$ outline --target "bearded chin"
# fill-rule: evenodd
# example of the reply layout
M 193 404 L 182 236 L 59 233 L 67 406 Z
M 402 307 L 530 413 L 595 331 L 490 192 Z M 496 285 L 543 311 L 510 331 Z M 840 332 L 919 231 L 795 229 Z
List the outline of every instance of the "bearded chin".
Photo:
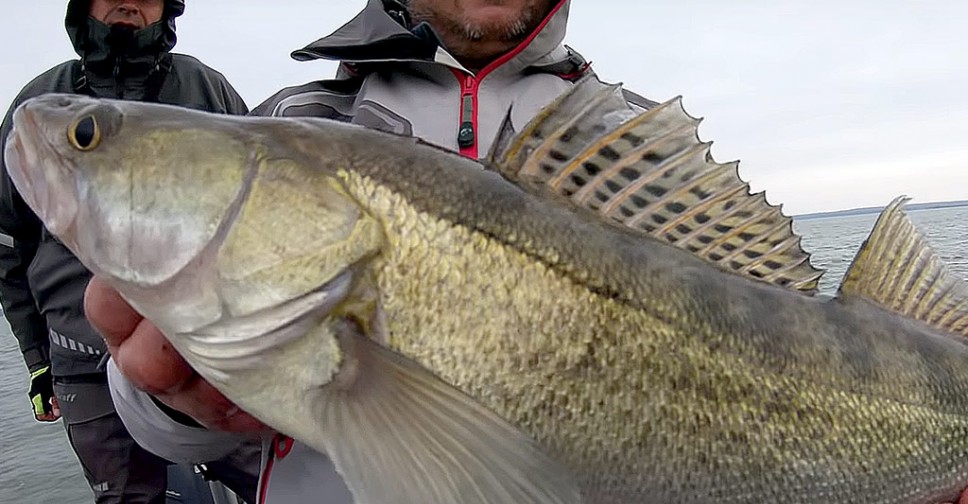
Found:
M 537 27 L 538 15 L 535 7 L 530 6 L 522 15 L 515 19 L 504 22 L 480 23 L 465 22 L 462 29 L 465 38 L 470 41 L 493 40 L 498 40 L 506 42 L 514 42 L 522 40 L 533 30 Z

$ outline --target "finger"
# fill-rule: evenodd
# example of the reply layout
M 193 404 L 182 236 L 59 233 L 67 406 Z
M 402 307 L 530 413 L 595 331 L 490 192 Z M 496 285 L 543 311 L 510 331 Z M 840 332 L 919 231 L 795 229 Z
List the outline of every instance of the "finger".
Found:
M 137 387 L 155 396 L 181 389 L 193 376 L 194 372 L 157 328 L 146 320 L 142 319 L 122 344 L 112 349 L 112 356 L 120 371 Z
M 143 319 L 120 295 L 117 291 L 97 277 L 93 277 L 86 288 L 84 299 L 84 305 L 86 316 L 91 323 L 102 335 L 109 347 L 115 347 L 121 344 L 135 329 Z
M 268 427 L 240 409 L 194 372 L 156 327 L 138 313 L 108 284 L 95 277 L 88 284 L 84 301 L 86 314 L 90 322 L 103 336 L 119 369 L 135 386 L 157 397 L 168 405 L 191 416 L 208 427 L 237 432 L 271 432 Z
M 61 418 L 61 412 L 58 401 L 57 401 L 56 397 L 51 397 L 50 403 L 52 410 L 52 415 L 56 418 Z

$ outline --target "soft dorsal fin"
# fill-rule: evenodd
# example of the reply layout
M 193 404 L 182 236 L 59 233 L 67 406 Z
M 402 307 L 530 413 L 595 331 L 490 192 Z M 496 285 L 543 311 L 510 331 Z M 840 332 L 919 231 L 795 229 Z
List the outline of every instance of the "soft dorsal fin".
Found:
M 642 113 L 632 109 L 623 97 L 621 85 L 604 85 L 592 76 L 585 78 L 543 110 L 515 136 L 505 123 L 488 161 L 489 166 L 520 185 L 559 195 L 573 204 L 650 235 L 703 258 L 723 268 L 758 280 L 813 293 L 823 272 L 813 267 L 792 227 L 792 220 L 767 202 L 763 193 L 751 194 L 747 183 L 738 175 L 738 163 L 718 164 L 711 159 L 710 144 L 698 140 L 698 120 L 684 112 L 680 96 Z
M 848 270 L 838 291 L 843 297 L 858 296 L 866 298 L 884 307 L 927 324 L 937 329 L 968 337 L 968 284 L 951 273 L 902 209 L 907 197 L 899 197 L 884 209 L 878 218 L 870 235 L 861 247 Z

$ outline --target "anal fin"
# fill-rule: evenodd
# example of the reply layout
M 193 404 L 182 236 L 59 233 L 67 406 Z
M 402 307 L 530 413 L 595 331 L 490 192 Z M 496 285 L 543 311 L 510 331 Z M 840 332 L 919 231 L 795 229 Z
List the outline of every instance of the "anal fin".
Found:
M 357 503 L 364 504 L 390 503 L 433 504 L 535 503 L 560 504 L 581 502 L 579 490 L 570 472 L 546 454 L 535 441 L 469 396 L 438 378 L 425 368 L 362 335 L 357 326 L 348 322 L 339 332 L 340 345 L 344 352 L 343 376 L 324 388 L 321 397 L 314 398 L 315 415 L 326 435 L 325 451 L 345 480 Z
M 936 329 L 968 337 L 968 284 L 952 274 L 903 210 L 907 197 L 899 197 L 890 203 L 879 216 L 869 236 L 857 253 L 838 291 L 845 297 L 856 296 L 863 297 L 883 307 L 925 323 Z
M 726 270 L 755 279 L 801 291 L 815 292 L 822 271 L 813 267 L 792 227 L 792 220 L 779 207 L 768 204 L 763 193 L 751 194 L 747 183 L 740 178 L 737 163 L 719 164 L 711 159 L 710 144 L 698 140 L 698 120 L 685 113 L 679 97 L 643 112 L 629 107 L 619 85 L 604 85 L 589 75 L 549 105 L 515 136 L 503 128 L 488 161 L 489 167 L 527 190 L 536 190 L 690 252 Z

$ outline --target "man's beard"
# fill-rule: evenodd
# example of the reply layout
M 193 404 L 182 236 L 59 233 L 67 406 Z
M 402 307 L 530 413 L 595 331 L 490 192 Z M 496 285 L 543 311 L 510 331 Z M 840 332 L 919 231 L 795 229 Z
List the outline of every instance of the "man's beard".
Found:
M 527 37 L 540 23 L 545 13 L 540 12 L 540 2 L 530 2 L 526 5 L 522 14 L 515 19 L 500 23 L 485 23 L 462 19 L 457 19 L 447 16 L 439 16 L 432 6 L 425 5 L 429 2 L 410 0 L 408 7 L 414 23 L 425 21 L 448 32 L 459 36 L 464 40 L 470 42 L 476 42 L 484 40 L 508 42 L 518 42 Z
M 477 41 L 484 40 L 485 38 L 509 42 L 523 40 L 537 25 L 537 16 L 535 10 L 529 6 L 525 13 L 519 18 L 506 23 L 496 24 L 485 26 L 468 22 L 463 23 L 459 30 L 468 41 Z

